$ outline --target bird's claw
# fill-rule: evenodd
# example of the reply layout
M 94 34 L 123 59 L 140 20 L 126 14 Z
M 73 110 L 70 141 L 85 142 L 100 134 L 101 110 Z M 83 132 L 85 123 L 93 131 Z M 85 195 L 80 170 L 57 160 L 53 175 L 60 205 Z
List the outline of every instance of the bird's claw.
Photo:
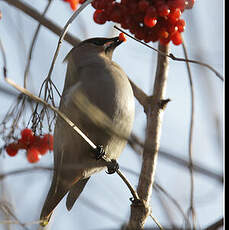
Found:
M 116 160 L 112 159 L 108 164 L 107 167 L 108 171 L 105 173 L 109 174 L 113 174 L 119 169 L 119 165 Z
M 97 160 L 101 159 L 105 154 L 105 150 L 104 150 L 102 145 L 98 145 L 96 149 L 95 148 L 96 160 Z

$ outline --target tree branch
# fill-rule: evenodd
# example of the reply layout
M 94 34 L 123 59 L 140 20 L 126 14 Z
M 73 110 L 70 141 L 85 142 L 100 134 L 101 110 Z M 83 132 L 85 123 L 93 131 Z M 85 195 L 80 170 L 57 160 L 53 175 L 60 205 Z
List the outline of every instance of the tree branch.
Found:
M 218 230 L 219 228 L 224 226 L 224 218 L 222 218 L 220 219 L 206 228 L 204 229 L 207 230 Z
M 2 0 L 4 1 L 18 9 L 19 9 L 34 19 L 47 28 L 56 34 L 60 36 L 62 32 L 63 29 L 58 26 L 50 20 L 40 14 L 36 9 L 25 3 L 17 0 Z M 68 32 L 65 36 L 64 40 L 65 40 L 74 46 L 75 46 L 81 41 L 72 35 L 69 33 Z
M 142 202 L 137 204 L 132 203 L 131 208 L 131 214 L 127 229 L 139 229 L 137 230 L 143 229 L 145 223 L 147 218 L 151 214 L 150 206 L 150 202 L 152 191 L 152 187 L 154 182 L 155 174 L 157 160 L 159 147 L 161 132 L 161 127 L 163 111 L 168 100 L 164 100 L 167 79 L 168 69 L 168 57 L 164 55 L 158 54 L 158 58 L 156 76 L 155 78 L 153 95 L 148 98 L 150 103 L 148 105 L 146 113 L 147 117 L 147 123 L 146 138 L 144 146 L 142 167 L 137 190 L 138 195 Z M 169 51 L 169 46 L 163 46 L 159 44 L 159 49 L 161 52 L 168 53 Z

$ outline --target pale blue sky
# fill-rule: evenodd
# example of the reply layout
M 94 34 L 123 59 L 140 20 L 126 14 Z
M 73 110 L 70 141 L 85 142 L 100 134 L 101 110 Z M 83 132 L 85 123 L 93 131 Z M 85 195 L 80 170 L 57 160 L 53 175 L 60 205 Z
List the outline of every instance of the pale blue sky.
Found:
M 71 212 L 66 211 L 64 199 L 56 210 L 53 220 L 53 229 L 57 230 L 68 229 L 79 229 L 90 230 L 115 228 L 128 220 L 130 207 L 130 194 L 117 175 L 108 176 L 103 171 L 92 178 Z M 218 173 L 222 173 L 223 146 L 217 142 L 219 133 L 216 126 L 216 118 L 219 119 L 220 129 L 222 135 L 223 120 L 224 90 L 223 83 L 210 71 L 193 63 L 191 67 L 193 78 L 196 102 L 193 149 L 194 161 Z M 211 65 L 221 73 L 224 74 L 224 3 L 220 0 L 196 0 L 193 10 L 185 11 L 183 16 L 187 24 L 184 36 L 190 59 L 198 59 Z M 171 60 L 166 94 L 171 100 L 166 109 L 162 128 L 161 148 L 175 155 L 188 159 L 188 131 L 190 119 L 190 91 L 185 63 L 177 62 Z M 34 20 L 4 3 L 4 1 L 0 1 L 0 9 L 4 17 L 0 22 L 0 37 L 6 51 L 8 66 L 8 76 L 21 85 L 23 84 L 23 77 L 26 60 L 26 56 L 37 24 Z M 4 181 L 8 190 L 8 195 L 15 209 L 17 217 L 23 222 L 33 221 L 38 219 L 50 182 L 50 174 L 46 172 L 36 172 L 29 174 L 13 176 Z M 147 93 L 151 93 L 156 65 L 156 53 L 128 38 L 126 43 L 119 47 L 114 54 L 114 59 L 126 72 L 133 81 Z M 223 187 L 212 179 L 195 174 L 195 200 L 199 226 L 203 227 L 215 221 L 223 215 Z M 178 200 L 186 212 L 188 207 L 190 182 L 188 171 L 183 169 L 159 156 L 156 177 L 161 184 Z M 46 28 L 42 28 L 40 32 L 34 52 L 30 75 L 33 80 L 29 86 L 30 90 L 37 93 L 40 85 L 48 72 L 58 40 L 57 36 L 50 32 Z M 107 23 L 103 26 L 95 24 L 92 19 L 93 8 L 90 6 L 75 20 L 70 29 L 73 34 L 81 39 L 97 36 L 111 36 L 118 33 L 118 31 L 111 31 L 113 23 Z M 61 0 L 55 0 L 46 16 L 62 27 L 72 13 L 68 5 Z M 53 78 L 58 88 L 62 90 L 66 68 L 66 64 L 61 62 L 72 47 L 64 41 L 53 74 Z M 24 153 L 20 153 L 14 158 L 0 156 L 0 173 L 20 168 L 32 166 L 27 163 Z M 140 171 L 140 158 L 133 153 L 131 149 L 127 147 L 119 160 L 120 165 L 138 172 Z M 134 132 L 144 141 L 145 115 L 142 109 L 136 101 L 136 115 Z M 169 222 L 161 208 L 155 191 L 152 200 L 153 214 L 163 226 Z M 0 115 L 1 120 L 7 109 L 14 99 L 7 96 L 0 92 L 2 109 Z M 26 0 L 41 13 L 47 3 L 47 0 Z M 180 213 L 171 205 L 172 218 L 179 224 L 183 224 Z M 37 165 L 52 165 L 52 154 L 47 154 Z M 171 52 L 178 57 L 183 57 L 182 47 L 171 45 Z M 87 200 L 107 211 L 108 216 L 104 216 L 94 207 L 87 206 Z M 138 182 L 137 178 L 130 174 L 126 173 L 132 184 L 136 186 Z M 155 226 L 150 218 L 147 222 L 147 226 Z M 8 87 L 1 77 L 0 82 L 2 86 Z M 20 228 L 13 225 L 12 230 Z M 0 68 L 2 68 L 2 61 L 0 57 Z M 37 229 L 33 225 L 30 229 Z M 79 26 L 80 22 L 84 30 Z M 149 43 L 155 47 L 158 45 Z M 0 224 L 0 230 L 4 228 Z

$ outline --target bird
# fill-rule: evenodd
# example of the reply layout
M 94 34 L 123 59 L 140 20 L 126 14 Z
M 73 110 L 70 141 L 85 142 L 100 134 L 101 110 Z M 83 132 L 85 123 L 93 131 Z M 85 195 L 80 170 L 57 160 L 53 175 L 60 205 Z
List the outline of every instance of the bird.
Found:
M 113 52 L 123 41 L 118 37 L 107 38 L 103 37 L 95 37 L 82 41 L 69 52 L 65 59 L 68 62 L 64 86 L 60 102 L 59 109 L 62 112 L 95 144 L 103 148 L 109 159 L 115 160 L 119 157 L 127 143 L 127 139 L 119 136 L 114 132 L 109 132 L 101 125 L 96 124 L 91 118 L 96 115 L 96 110 L 91 112 L 88 117 L 80 108 L 76 102 L 82 93 L 85 96 L 92 106 L 109 118 L 113 128 L 120 131 L 125 137 L 129 136 L 132 130 L 134 120 L 135 106 L 133 91 L 127 75 L 117 63 L 112 60 Z M 104 161 L 96 159 L 95 154 L 89 144 L 70 127 L 65 121 L 58 117 L 56 121 L 54 132 L 54 168 L 52 182 L 41 212 L 40 218 L 42 227 L 48 224 L 54 209 L 67 193 L 66 206 L 69 212 L 84 188 L 89 179 L 93 174 L 105 169 L 107 164 Z

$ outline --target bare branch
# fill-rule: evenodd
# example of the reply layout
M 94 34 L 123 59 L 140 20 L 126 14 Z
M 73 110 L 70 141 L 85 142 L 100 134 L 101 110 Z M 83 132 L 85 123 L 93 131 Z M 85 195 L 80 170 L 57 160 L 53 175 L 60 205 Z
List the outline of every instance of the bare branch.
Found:
M 113 27 L 115 28 L 128 36 L 133 39 L 149 48 L 153 49 L 155 51 L 161 55 L 166 56 L 170 58 L 175 61 L 187 62 L 197 64 L 206 67 L 210 70 L 222 81 L 224 81 L 224 77 L 217 71 L 211 66 L 208 64 L 201 62 L 202 61 L 193 60 L 185 58 L 180 58 L 175 56 L 171 53 L 167 53 L 167 54 L 161 51 L 160 50 L 153 47 L 138 39 L 132 36 L 116 26 Z
M 21 1 L 17 0 L 2 0 L 13 6 L 23 11 L 23 12 L 36 20 L 44 26 L 53 32 L 58 35 L 61 35 L 62 31 L 62 29 L 50 20 L 41 15 L 36 9 L 25 3 Z M 68 32 L 65 37 L 65 40 L 74 46 L 75 46 L 81 41 L 70 34 Z
M 32 55 L 34 48 L 34 46 L 36 42 L 40 29 L 42 24 L 40 22 L 39 25 L 38 25 L 32 40 L 32 42 L 30 46 L 28 58 L 24 74 L 24 88 L 28 88 L 26 86 L 29 70 L 30 68 L 31 58 L 32 60 Z M 43 13 L 42 16 L 43 17 L 44 17 L 48 10 L 52 2 L 52 0 L 50 0 L 45 8 Z
M 61 32 L 58 43 L 53 59 L 51 65 L 47 78 L 48 79 L 52 78 L 51 77 L 52 72 L 55 64 L 56 59 L 59 53 L 60 48 L 65 36 L 66 35 L 69 28 L 71 24 L 74 20 L 86 6 L 90 4 L 93 0 L 87 0 L 86 2 L 82 4 L 78 10 L 76 10 L 67 22 L 64 27 L 62 31 Z
M 147 125 L 146 138 L 144 146 L 142 167 L 137 190 L 139 196 L 142 202 L 141 204 L 131 204 L 131 214 L 127 229 L 139 229 L 137 230 L 143 229 L 145 222 L 147 218 L 151 213 L 150 206 L 150 202 L 152 191 L 152 187 L 154 183 L 156 166 L 160 141 L 161 125 L 164 106 L 162 106 L 164 99 L 167 79 L 168 69 L 168 57 L 163 55 L 158 55 L 158 59 L 156 75 L 154 84 L 154 88 L 153 95 L 149 98 L 151 99 L 146 112 L 147 118 Z M 170 47 L 166 46 L 159 45 L 159 50 L 163 52 L 168 53 Z
M 207 230 L 217 230 L 222 227 L 224 226 L 224 218 L 222 218 L 220 219 L 206 228 L 204 229 Z
M 194 92 L 192 76 L 190 67 L 189 62 L 186 61 L 186 63 L 188 73 L 189 81 L 191 96 L 191 112 L 190 119 L 189 138 L 189 162 L 190 168 L 189 166 L 190 178 L 190 185 L 191 183 L 190 190 L 190 205 L 189 209 L 191 213 L 192 219 L 193 229 L 195 230 L 196 228 L 196 214 L 194 206 L 194 183 L 193 156 L 192 145 L 193 147 L 193 133 L 194 125 L 195 105 L 195 96 Z M 185 44 L 184 43 L 184 39 L 182 45 L 182 46 L 184 54 L 186 60 L 188 59 L 188 56 Z

